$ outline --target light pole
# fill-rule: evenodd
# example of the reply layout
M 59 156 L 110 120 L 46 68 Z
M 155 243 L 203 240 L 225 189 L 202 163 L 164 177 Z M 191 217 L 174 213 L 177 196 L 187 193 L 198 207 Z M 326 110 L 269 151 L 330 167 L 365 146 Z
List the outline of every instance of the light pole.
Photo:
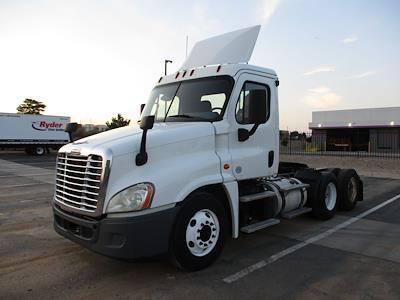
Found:
M 168 63 L 172 63 L 172 61 L 170 60 L 165 60 L 164 65 L 165 71 L 165 75 L 167 75 L 167 65 Z

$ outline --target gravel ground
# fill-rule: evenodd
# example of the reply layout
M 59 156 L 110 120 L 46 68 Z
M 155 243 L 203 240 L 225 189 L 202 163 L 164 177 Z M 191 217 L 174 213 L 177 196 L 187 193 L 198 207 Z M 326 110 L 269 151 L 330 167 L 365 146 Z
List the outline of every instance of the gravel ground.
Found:
M 348 157 L 330 156 L 298 155 L 286 155 L 282 154 L 280 157 L 280 161 L 305 163 L 311 167 L 318 168 L 328 167 L 351 168 L 355 168 L 360 175 L 372 177 L 385 178 L 400 179 L 400 159 L 364 158 L 366 157 Z

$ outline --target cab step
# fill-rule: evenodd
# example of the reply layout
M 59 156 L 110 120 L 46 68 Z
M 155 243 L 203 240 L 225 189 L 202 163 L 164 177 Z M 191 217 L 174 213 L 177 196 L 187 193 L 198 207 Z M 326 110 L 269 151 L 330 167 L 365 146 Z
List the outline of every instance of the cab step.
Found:
M 265 220 L 259 222 L 248 225 L 241 228 L 240 230 L 245 233 L 252 233 L 254 232 L 280 223 L 280 220 L 278 219 L 273 218 Z
M 239 201 L 243 203 L 245 203 L 257 200 L 267 198 L 274 197 L 276 196 L 275 192 L 271 191 L 262 191 L 264 192 L 254 194 L 244 195 L 239 198 Z
M 301 215 L 305 214 L 312 211 L 312 208 L 306 207 L 302 207 L 304 208 L 297 209 L 281 215 L 282 218 L 285 219 L 289 219 L 289 220 Z

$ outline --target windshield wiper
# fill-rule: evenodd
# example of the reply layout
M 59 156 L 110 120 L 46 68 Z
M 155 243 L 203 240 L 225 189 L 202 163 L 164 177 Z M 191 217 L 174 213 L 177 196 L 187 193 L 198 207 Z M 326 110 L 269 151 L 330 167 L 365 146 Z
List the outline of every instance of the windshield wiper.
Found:
M 168 116 L 165 118 L 186 118 L 202 120 L 206 121 L 210 121 L 209 119 L 197 116 L 190 115 L 184 114 L 179 114 L 175 115 Z
M 171 115 L 166 117 L 168 118 L 172 117 L 176 117 L 180 118 L 178 117 L 185 118 L 195 118 L 197 117 L 185 114 L 178 114 L 176 115 Z

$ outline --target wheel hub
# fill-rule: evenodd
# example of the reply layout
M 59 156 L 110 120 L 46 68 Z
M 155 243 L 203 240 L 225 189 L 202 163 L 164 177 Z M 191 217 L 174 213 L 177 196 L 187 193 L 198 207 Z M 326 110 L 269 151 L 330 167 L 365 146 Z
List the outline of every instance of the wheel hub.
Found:
M 337 192 L 336 187 L 334 183 L 330 182 L 327 186 L 326 188 L 325 195 L 325 203 L 326 209 L 330 211 L 333 210 L 336 204 L 337 198 Z
M 211 235 L 211 227 L 207 225 L 205 225 L 200 231 L 200 239 L 204 242 L 208 241 L 210 239 Z
M 189 221 L 186 232 L 186 242 L 189 250 L 193 255 L 198 256 L 204 256 L 211 252 L 217 243 L 220 232 L 219 222 L 217 216 L 211 211 L 207 209 L 203 209 L 195 213 L 193 217 Z

